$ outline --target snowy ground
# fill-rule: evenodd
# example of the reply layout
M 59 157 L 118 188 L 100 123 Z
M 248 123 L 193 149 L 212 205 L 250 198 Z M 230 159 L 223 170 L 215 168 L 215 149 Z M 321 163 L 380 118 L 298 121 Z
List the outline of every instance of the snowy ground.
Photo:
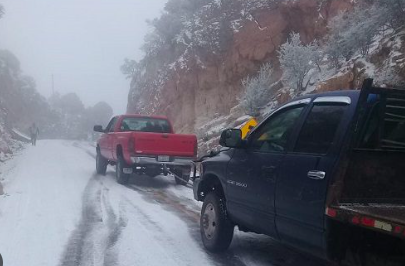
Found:
M 3 257 L 5 266 L 31 266 L 112 265 L 246 265 L 323 265 L 316 260 L 302 256 L 272 241 L 268 237 L 237 232 L 230 250 L 223 254 L 212 254 L 205 251 L 200 241 L 199 228 L 199 213 L 201 204 L 193 200 L 191 183 L 187 187 L 177 186 L 171 177 L 139 178 L 131 181 L 128 186 L 118 185 L 114 179 L 115 172 L 111 167 L 105 176 L 96 175 L 94 169 L 94 147 L 87 143 L 66 141 L 39 141 L 37 147 L 29 147 L 14 159 L 0 166 L 6 195 L 0 196 L 0 252 Z

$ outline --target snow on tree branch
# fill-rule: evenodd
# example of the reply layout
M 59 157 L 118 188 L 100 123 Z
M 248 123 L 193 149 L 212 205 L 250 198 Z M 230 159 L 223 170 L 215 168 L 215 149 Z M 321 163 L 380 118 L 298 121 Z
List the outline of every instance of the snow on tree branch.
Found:
M 306 89 L 307 86 L 310 79 L 309 74 L 311 70 L 318 66 L 318 63 L 321 57 L 317 43 L 311 43 L 307 45 L 302 45 L 299 33 L 292 33 L 288 41 L 281 46 L 279 52 L 279 59 L 281 67 L 283 71 L 282 79 L 292 88 L 298 91 L 302 91 Z
M 260 110 L 268 103 L 269 99 L 269 95 L 270 89 L 275 81 L 273 77 L 273 68 L 271 64 L 267 63 L 262 66 L 256 76 L 252 77 L 249 76 L 242 80 L 242 84 L 244 91 L 242 96 L 240 100 L 241 105 L 245 111 L 246 114 L 251 116 L 256 117 L 260 115 Z

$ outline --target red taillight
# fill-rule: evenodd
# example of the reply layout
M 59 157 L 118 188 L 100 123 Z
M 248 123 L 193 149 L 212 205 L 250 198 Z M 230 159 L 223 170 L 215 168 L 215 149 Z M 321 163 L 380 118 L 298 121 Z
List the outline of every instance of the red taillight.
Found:
M 363 217 L 362 219 L 361 217 L 361 224 L 365 226 L 374 227 L 375 223 L 375 220 L 367 217 Z
M 360 218 L 358 216 L 354 216 L 351 221 L 352 223 L 358 225 L 356 224 L 360 224 Z
M 337 211 L 335 209 L 327 208 L 326 209 L 326 215 L 330 217 L 335 218 L 337 215 Z
M 395 226 L 394 229 L 394 233 L 398 234 L 402 233 L 402 229 L 403 230 L 401 226 Z

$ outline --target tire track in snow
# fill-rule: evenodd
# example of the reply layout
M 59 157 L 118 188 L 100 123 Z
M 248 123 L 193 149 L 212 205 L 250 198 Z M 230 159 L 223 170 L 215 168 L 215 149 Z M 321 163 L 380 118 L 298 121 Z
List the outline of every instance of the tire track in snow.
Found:
M 114 246 L 118 239 L 122 229 L 126 225 L 121 215 L 116 223 L 117 218 L 108 200 L 108 189 L 104 187 L 98 176 L 94 174 L 87 184 L 83 194 L 82 204 L 82 215 L 81 220 L 72 234 L 60 262 L 60 266 L 75 266 L 98 265 L 118 265 L 116 251 L 115 253 Z
M 219 254 L 207 253 L 216 265 L 230 265 L 239 266 L 255 264 L 262 265 L 294 265 L 317 266 L 325 266 L 325 264 L 316 259 L 306 256 L 290 250 L 279 243 L 275 242 L 267 237 L 261 235 L 247 234 L 235 232 L 236 234 L 232 250 Z M 142 195 L 146 201 L 154 204 L 158 203 L 170 212 L 175 214 L 185 222 L 192 237 L 201 248 L 204 249 L 201 240 L 199 225 L 200 207 L 196 204 L 191 206 L 184 203 L 182 198 L 167 190 L 166 187 L 152 179 L 147 181 L 152 184 L 130 184 L 125 187 L 135 191 Z M 141 220 L 145 221 L 145 224 L 149 224 L 151 230 L 159 230 L 159 225 L 146 215 L 142 215 L 140 211 L 138 214 Z M 95 159 L 95 154 L 84 148 L 78 145 L 73 145 L 86 153 Z M 126 215 L 120 215 L 120 223 L 125 224 L 125 219 Z M 103 265 L 115 265 L 106 263 Z M 191 189 L 190 185 L 186 187 Z M 135 210 L 140 208 L 136 207 Z
M 207 252 L 210 258 L 218 265 L 232 265 L 236 266 L 247 265 L 283 265 L 326 266 L 322 261 L 291 250 L 279 243 L 266 236 L 240 232 L 235 228 L 235 235 L 231 249 L 223 253 L 217 254 Z M 146 189 L 132 184 L 127 186 L 130 189 L 142 194 L 147 202 L 157 203 L 172 213 L 176 214 L 180 218 L 187 224 L 190 234 L 203 250 L 204 248 L 201 239 L 199 226 L 200 218 L 200 207 L 196 205 L 192 206 L 185 204 L 183 200 L 178 196 L 167 190 L 155 189 Z
M 198 210 L 192 210 L 182 203 L 178 197 L 170 194 L 166 191 L 158 190 L 145 190 L 135 185 L 129 185 L 126 187 L 141 194 L 145 199 L 147 201 L 155 204 L 158 203 L 170 212 L 175 214 L 187 224 L 188 229 L 191 236 L 200 247 L 203 250 L 205 250 L 202 244 L 201 240 L 199 224 L 200 214 Z M 207 253 L 207 254 L 213 261 L 217 265 L 245 266 L 246 264 L 237 256 L 230 250 L 221 254 Z M 144 221 L 146 222 L 150 222 L 150 218 Z M 138 209 L 134 204 L 129 202 L 133 206 Z
M 102 194 L 103 195 L 102 199 L 107 213 L 107 224 L 109 232 L 106 241 L 107 239 L 106 245 L 107 244 L 104 257 L 104 261 L 103 265 L 106 266 L 114 265 L 118 265 L 118 258 L 116 250 L 113 249 L 118 240 L 123 228 L 126 227 L 127 221 L 124 219 L 125 215 L 124 208 L 122 204 L 120 204 L 119 215 L 118 222 L 116 216 L 106 194 L 109 192 L 107 188 L 104 188 L 107 192 Z

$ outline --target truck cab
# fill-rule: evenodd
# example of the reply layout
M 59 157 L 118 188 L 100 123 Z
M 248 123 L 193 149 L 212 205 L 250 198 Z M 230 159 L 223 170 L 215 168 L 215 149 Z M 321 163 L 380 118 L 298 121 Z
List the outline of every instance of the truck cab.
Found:
M 347 173 L 348 157 L 352 158 L 354 141 L 362 131 L 364 107 L 370 92 L 365 89 L 361 91 L 342 91 L 304 96 L 293 100 L 277 109 L 251 132 L 246 139 L 242 139 L 240 130 L 234 129 L 225 130 L 222 134 L 220 144 L 225 147 L 220 154 L 203 162 L 201 168 L 201 178 L 194 183 L 194 199 L 204 202 L 201 214 L 201 235 L 205 247 L 213 252 L 227 249 L 232 239 L 233 229 L 236 224 L 240 230 L 265 234 L 281 242 L 324 259 L 344 259 L 341 253 L 342 246 L 337 247 L 337 232 L 348 232 L 343 230 L 352 226 L 341 223 L 337 226 L 325 213 L 332 201 L 339 202 L 341 191 L 335 187 L 344 188 L 342 179 Z M 403 123 L 405 118 L 401 112 L 402 105 L 398 105 L 399 114 L 394 112 L 396 135 L 387 140 L 387 145 L 394 149 L 396 161 L 400 158 L 405 159 L 403 151 L 405 150 Z M 395 174 L 385 175 L 387 179 L 395 180 L 398 186 L 403 188 L 405 183 L 403 178 L 399 180 L 398 172 L 402 169 L 396 167 Z M 356 187 L 344 190 L 356 195 Z M 352 177 L 346 184 L 354 184 L 356 178 Z M 404 200 L 404 194 L 396 193 L 400 200 Z M 402 95 L 394 101 L 402 104 Z M 367 177 L 375 178 L 376 170 Z M 361 165 L 361 159 L 357 158 L 357 163 Z M 374 164 L 379 164 L 375 157 Z M 367 136 L 371 139 L 377 136 Z M 379 198 L 373 198 L 378 202 Z

